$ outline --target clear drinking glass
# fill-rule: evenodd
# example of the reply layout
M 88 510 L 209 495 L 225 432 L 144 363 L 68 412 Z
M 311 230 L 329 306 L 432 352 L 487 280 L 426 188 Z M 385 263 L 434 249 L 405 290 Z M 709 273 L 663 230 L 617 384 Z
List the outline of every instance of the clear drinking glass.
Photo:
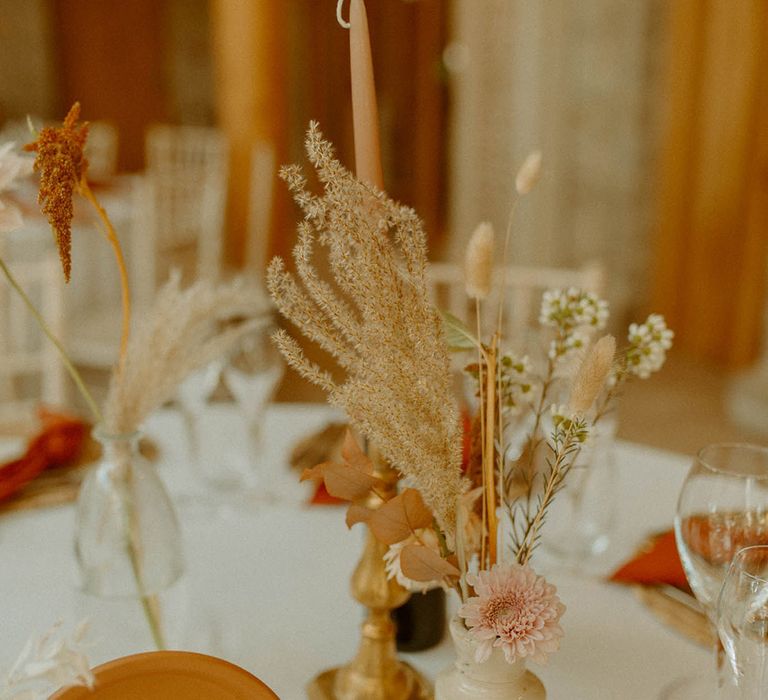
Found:
M 180 384 L 177 391 L 176 398 L 184 424 L 186 434 L 189 457 L 193 467 L 198 474 L 202 474 L 201 424 L 204 418 L 209 400 L 219 383 L 224 364 L 223 360 L 217 359 L 204 367 L 188 375 Z
M 725 682 L 727 697 L 743 699 L 763 698 L 768 697 L 768 546 L 759 545 L 742 548 L 734 557 L 719 596 L 716 621 L 719 636 L 725 652 L 730 677 Z
M 590 568 L 609 546 L 611 533 L 615 525 L 616 513 L 615 509 L 616 497 L 615 441 L 616 423 L 615 418 L 605 418 L 591 435 L 576 458 L 567 476 L 562 490 L 551 506 L 542 542 L 544 550 L 553 557 L 557 566 L 575 573 L 588 573 Z
M 241 473 L 244 484 L 252 494 L 261 499 L 274 500 L 279 494 L 275 484 L 276 474 L 266 474 L 269 465 L 265 459 L 264 438 L 264 425 L 266 410 L 273 398 L 283 376 L 285 369 L 282 357 L 272 342 L 272 332 L 274 328 L 271 318 L 266 318 L 251 331 L 242 337 L 237 346 L 229 357 L 223 371 L 224 384 L 231 394 L 241 419 L 245 435 L 245 448 L 236 455 L 230 454 L 226 465 L 229 470 Z
M 675 525 L 677 545 L 690 586 L 714 626 L 718 596 L 732 561 L 737 552 L 746 546 L 768 544 L 768 449 L 750 444 L 722 443 L 708 446 L 699 452 L 684 482 L 678 503 Z M 674 692 L 665 698 L 692 698 L 713 697 L 718 682 L 713 675 L 712 679 L 700 677 L 685 684 L 679 684 Z M 718 661 L 723 657 L 718 652 Z

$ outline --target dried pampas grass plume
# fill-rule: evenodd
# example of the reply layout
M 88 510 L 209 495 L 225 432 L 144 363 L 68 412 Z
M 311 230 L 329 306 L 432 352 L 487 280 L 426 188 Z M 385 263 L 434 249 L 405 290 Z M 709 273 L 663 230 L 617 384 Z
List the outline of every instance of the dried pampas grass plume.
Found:
M 487 222 L 481 222 L 474 231 L 467 246 L 465 261 L 465 285 L 468 296 L 475 299 L 481 300 L 487 297 L 491 289 L 493 273 L 494 251 L 494 230 L 491 224 Z
M 129 340 L 124 366 L 113 373 L 104 412 L 104 430 L 115 435 L 134 432 L 148 415 L 172 397 L 178 385 L 186 375 L 227 353 L 241 337 L 263 323 L 268 323 L 271 304 L 259 285 L 240 278 L 231 283 L 216 285 L 208 280 L 201 280 L 186 289 L 181 289 L 179 271 L 175 271 L 158 293 L 152 308 Z
M 591 408 L 606 383 L 611 371 L 616 348 L 615 338 L 611 335 L 605 335 L 599 339 L 589 351 L 575 374 L 572 386 L 569 407 L 569 413 L 583 415 Z
M 466 486 L 461 474 L 461 426 L 452 390 L 451 366 L 440 318 L 431 302 L 426 279 L 427 256 L 426 237 L 417 214 L 356 178 L 335 159 L 332 148 L 313 121 L 307 135 L 306 150 L 324 188 L 323 195 L 312 195 L 298 166 L 284 168 L 281 173 L 305 215 L 293 253 L 296 273 L 289 272 L 282 258 L 273 259 L 268 269 L 267 286 L 279 310 L 309 338 L 333 356 L 344 374 L 340 380 L 310 361 L 293 338 L 281 331 L 274 339 L 289 364 L 306 378 L 325 389 L 330 403 L 345 409 L 353 425 L 366 435 L 386 458 L 418 487 L 442 530 L 451 536 L 454 531 L 456 501 Z M 321 276 L 316 258 L 318 248 L 327 260 L 328 278 Z
M 516 177 L 516 189 L 519 194 L 524 195 L 529 193 L 539 180 L 541 172 L 541 167 L 542 155 L 540 151 L 535 151 L 528 155 L 528 156 L 519 170 Z

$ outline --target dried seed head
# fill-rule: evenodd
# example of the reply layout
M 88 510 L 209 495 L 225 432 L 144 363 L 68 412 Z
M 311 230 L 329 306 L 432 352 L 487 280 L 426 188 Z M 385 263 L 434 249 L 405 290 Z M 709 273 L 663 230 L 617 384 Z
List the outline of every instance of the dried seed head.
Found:
M 522 195 L 527 194 L 531 191 L 538 181 L 541 173 L 541 164 L 542 156 L 540 150 L 530 153 L 519 170 L 516 177 L 516 189 L 518 193 Z
M 605 335 L 597 341 L 587 354 L 575 375 L 572 386 L 569 410 L 572 414 L 584 414 L 591 408 L 604 386 L 611 372 L 616 346 L 615 338 L 610 335 Z
M 484 299 L 490 292 L 492 282 L 494 251 L 494 231 L 492 225 L 487 222 L 481 222 L 474 231 L 467 247 L 465 259 L 465 286 L 468 296 L 477 299 Z
M 87 169 L 87 160 L 83 154 L 88 132 L 88 123 L 77 124 L 80 112 L 80 105 L 76 102 L 69 111 L 61 127 L 45 127 L 41 129 L 36 140 L 23 148 L 37 153 L 33 168 L 41 173 L 38 201 L 54 232 L 66 281 L 70 280 L 71 264 L 71 224 L 73 216 L 73 193 Z

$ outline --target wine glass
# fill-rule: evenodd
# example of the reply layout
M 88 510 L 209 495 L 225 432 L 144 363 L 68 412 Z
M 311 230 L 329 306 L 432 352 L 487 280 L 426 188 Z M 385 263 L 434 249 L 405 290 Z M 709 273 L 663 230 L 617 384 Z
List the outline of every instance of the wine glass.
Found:
M 694 594 L 715 627 L 717 598 L 730 565 L 737 551 L 747 546 L 768 544 L 768 448 L 748 444 L 720 443 L 703 448 L 698 454 L 686 477 L 679 497 L 675 522 L 676 541 L 686 575 Z M 700 677 L 679 685 L 664 697 L 675 699 L 712 697 L 717 679 Z M 718 644 L 717 654 L 719 670 L 722 658 Z
M 232 397 L 243 424 L 246 437 L 245 449 L 241 457 L 241 468 L 246 478 L 247 485 L 260 497 L 269 500 L 275 500 L 278 494 L 274 490 L 275 475 L 266 475 L 266 466 L 263 429 L 266 409 L 272 400 L 284 373 L 284 364 L 281 355 L 270 339 L 275 326 L 270 318 L 265 318 L 253 330 L 242 337 L 229 359 L 223 371 L 224 382 Z
M 760 545 L 743 548 L 737 552 L 730 566 L 718 599 L 716 622 L 719 636 L 724 649 L 730 671 L 727 687 L 728 697 L 745 699 L 765 697 L 768 693 L 768 546 Z
M 219 383 L 224 364 L 223 359 L 216 359 L 210 363 L 187 376 L 181 383 L 177 390 L 176 398 L 183 421 L 186 434 L 190 460 L 196 472 L 200 472 L 201 450 L 200 424 L 203 419 L 209 400 Z

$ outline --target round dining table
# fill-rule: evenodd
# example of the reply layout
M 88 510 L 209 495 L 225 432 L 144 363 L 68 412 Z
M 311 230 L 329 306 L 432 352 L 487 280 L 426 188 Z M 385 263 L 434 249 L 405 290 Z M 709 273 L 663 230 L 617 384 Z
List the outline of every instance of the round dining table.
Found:
M 217 494 L 205 489 L 195 474 L 182 419 L 174 409 L 160 410 L 147 422 L 144 433 L 158 448 L 157 467 L 176 505 L 182 530 L 186 569 L 181 579 L 160 598 L 171 647 L 216 655 L 250 670 L 285 700 L 306 698 L 306 685 L 317 673 L 351 659 L 356 652 L 363 612 L 349 593 L 349 578 L 362 550 L 362 525 L 348 531 L 341 506 L 308 504 L 312 485 L 300 482 L 288 463 L 292 449 L 302 439 L 342 416 L 324 405 L 277 404 L 270 407 L 263 419 L 261 446 L 254 467 L 257 478 L 249 487 Z M 544 572 L 556 586 L 567 609 L 561 621 L 565 632 L 560 650 L 543 666 L 531 665 L 552 700 L 647 700 L 659 697 L 663 689 L 684 675 L 708 673 L 712 660 L 709 652 L 660 622 L 628 587 L 607 582 L 604 577 L 631 554 L 648 534 L 671 527 L 677 495 L 690 458 L 619 440 L 615 447 L 615 477 L 610 503 L 618 515 L 608 549 L 587 573 L 547 563 Z M 85 616 L 91 620 L 88 653 L 92 664 L 153 648 L 138 605 L 131 601 L 101 601 L 79 592 L 73 541 L 75 510 L 72 504 L 0 514 L 0 673 L 9 668 L 29 637 L 41 633 L 60 618 L 71 625 Z M 206 420 L 206 460 L 224 459 L 243 442 L 241 422 L 233 408 L 225 406 Z M 445 637 L 438 647 L 402 656 L 431 679 L 454 660 L 451 640 Z M 457 607 L 449 594 L 449 609 Z

